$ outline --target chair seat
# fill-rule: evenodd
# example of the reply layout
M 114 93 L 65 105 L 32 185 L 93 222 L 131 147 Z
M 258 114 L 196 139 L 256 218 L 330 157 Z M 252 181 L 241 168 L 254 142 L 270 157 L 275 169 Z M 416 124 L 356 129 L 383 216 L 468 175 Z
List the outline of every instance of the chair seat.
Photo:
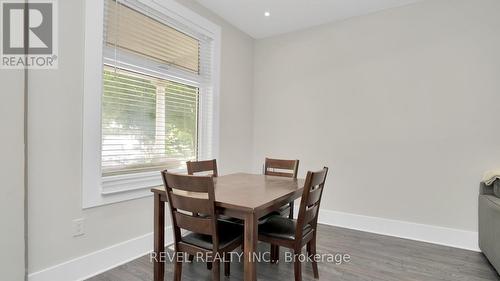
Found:
M 243 229 L 239 225 L 225 222 L 219 221 L 217 225 L 218 225 L 219 244 L 219 249 L 225 248 L 238 240 L 242 240 L 243 234 Z M 213 248 L 212 236 L 196 233 L 190 233 L 180 238 L 183 242 L 197 246 L 208 250 L 212 250 Z
M 244 225 L 244 221 L 240 219 L 228 216 L 223 215 L 219 215 L 218 220 L 221 222 L 235 224 L 243 226 Z
M 278 210 L 273 212 L 268 215 L 263 217 L 261 220 L 263 221 L 267 221 L 270 217 L 275 216 L 288 216 L 290 213 L 290 206 L 289 204 L 285 204 L 287 205 L 283 206 Z
M 284 216 L 288 217 L 288 216 L 290 212 L 290 208 L 289 204 L 283 206 L 278 210 L 273 212 L 263 217 L 259 220 L 259 225 L 260 225 L 266 222 L 270 217 L 277 216 Z
M 290 212 L 290 207 L 287 203 L 287 205 L 283 206 L 277 211 L 271 213 L 259 219 L 258 223 L 261 225 L 265 223 L 270 217 L 275 216 L 287 216 Z M 244 222 L 243 220 L 227 216 L 221 215 L 220 215 L 218 219 L 223 222 L 240 225 L 240 226 L 244 226 Z
M 282 206 L 279 211 L 280 214 L 283 215 L 288 215 L 290 212 L 290 205 L 288 204 L 283 206 Z
M 219 222 L 235 224 L 242 226 L 244 225 L 244 221 L 240 219 L 228 216 L 222 215 L 218 215 L 218 217 L 217 217 Z M 198 215 L 201 217 L 207 217 L 207 215 L 201 214 Z
M 295 240 L 295 235 L 297 224 L 297 220 L 288 219 L 279 215 L 275 215 L 268 218 L 266 222 L 259 226 L 259 235 L 267 236 L 269 237 L 288 240 Z M 303 234 L 304 236 L 308 234 L 312 231 L 312 227 L 308 224 L 304 227 Z

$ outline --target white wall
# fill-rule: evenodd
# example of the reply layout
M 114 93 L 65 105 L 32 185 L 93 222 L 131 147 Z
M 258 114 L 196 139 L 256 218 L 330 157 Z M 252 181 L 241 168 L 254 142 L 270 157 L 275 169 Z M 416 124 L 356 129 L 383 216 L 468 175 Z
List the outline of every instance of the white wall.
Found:
M 470 230 L 476 230 L 476 199 L 478 183 L 483 170 L 500 164 L 500 149 L 496 105 L 500 100 L 500 62 L 498 34 L 500 1 L 434 0 L 256 42 L 191 0 L 178 0 L 182 4 L 222 26 L 222 53 L 220 150 L 219 165 L 222 173 L 251 170 L 259 172 L 264 156 L 301 158 L 301 176 L 308 169 L 318 169 L 325 165 L 332 167 L 323 206 L 328 209 Z M 81 165 L 82 129 L 84 0 L 59 2 L 59 42 L 60 58 L 58 71 L 30 71 L 29 208 L 29 256 L 31 273 L 145 234 L 152 231 L 152 199 L 146 198 L 85 210 L 81 210 Z M 76 238 L 71 235 L 71 220 L 81 217 L 86 219 L 86 235 Z M 18 162 L 23 151 L 17 147 L 20 127 L 11 128 L 16 137 L 9 151 Z M 7 174 L 13 177 L 13 186 L 22 186 L 21 169 Z M 10 127 L 20 113 L 10 106 L 6 107 Z M 14 104 L 21 102 L 13 97 Z
M 29 272 L 33 273 L 69 260 L 142 235 L 152 232 L 152 198 L 140 199 L 91 209 L 83 211 L 81 205 L 82 118 L 84 33 L 84 1 L 59 1 L 59 69 L 51 71 L 31 71 L 29 78 L 30 131 L 29 150 L 29 203 L 29 247 Z M 252 110 L 250 105 L 253 81 L 253 40 L 249 37 L 192 2 L 182 1 L 222 27 L 221 103 L 220 154 L 220 168 L 222 173 L 234 171 L 244 171 L 250 169 L 250 158 Z M 72 237 L 71 220 L 84 217 L 86 235 L 76 238 Z
M 500 142 L 499 117 L 500 91 L 500 0 L 433 0 L 259 41 L 255 44 L 254 146 L 255 150 L 254 169 L 258 171 L 265 156 L 284 157 L 302 159 L 300 177 L 309 169 L 319 169 L 325 165 L 331 168 L 323 201 L 323 208 L 337 211 L 475 231 L 477 227 L 477 198 L 479 182 L 483 171 L 500 165 Z
M 0 271 L 2 280 L 17 281 L 24 280 L 24 273 L 25 269 L 24 258 L 24 70 L 0 70 L 1 99 L 0 106 L 0 127 L 2 130 L 0 144 L 0 153 L 1 157 L 0 166 L 0 177 L 1 181 L 0 190 L 2 194 L 0 197 L 0 222 L 1 226 L 0 239 Z

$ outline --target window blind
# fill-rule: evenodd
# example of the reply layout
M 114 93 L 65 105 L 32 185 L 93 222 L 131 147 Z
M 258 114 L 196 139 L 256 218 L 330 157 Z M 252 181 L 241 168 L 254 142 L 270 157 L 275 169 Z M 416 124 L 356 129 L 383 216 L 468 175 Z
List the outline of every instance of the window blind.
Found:
M 167 64 L 174 65 L 183 69 L 199 73 L 199 40 L 167 25 L 144 13 L 139 12 L 123 4 L 121 0 L 105 0 L 104 27 L 104 42 L 108 46 L 128 51 Z
M 142 6 L 135 0 L 105 0 L 103 92 L 102 101 L 102 155 L 101 164 L 103 176 L 110 176 L 180 168 L 185 167 L 185 161 L 197 159 L 206 159 L 214 157 L 214 119 L 214 105 L 212 71 L 213 40 L 187 27 L 170 23 L 162 14 Z
M 198 142 L 198 116 L 199 88 L 167 80 L 152 77 L 120 69 L 105 67 L 102 105 L 102 170 L 104 176 L 178 168 L 183 166 L 185 161 L 196 159 Z

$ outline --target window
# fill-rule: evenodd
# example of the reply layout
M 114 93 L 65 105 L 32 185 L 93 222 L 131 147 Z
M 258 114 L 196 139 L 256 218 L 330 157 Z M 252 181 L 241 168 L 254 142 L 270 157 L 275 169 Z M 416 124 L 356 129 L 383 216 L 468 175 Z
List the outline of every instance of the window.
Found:
M 218 66 L 220 31 L 218 27 L 174 2 L 167 0 L 161 5 L 151 0 L 87 0 L 85 91 L 84 108 L 83 177 L 83 206 L 90 207 L 150 195 L 149 187 L 161 185 L 160 169 L 183 170 L 187 160 L 216 158 L 217 150 L 218 119 L 217 106 Z M 101 16 L 95 23 L 95 8 L 101 9 Z M 95 34 L 94 29 L 102 31 Z

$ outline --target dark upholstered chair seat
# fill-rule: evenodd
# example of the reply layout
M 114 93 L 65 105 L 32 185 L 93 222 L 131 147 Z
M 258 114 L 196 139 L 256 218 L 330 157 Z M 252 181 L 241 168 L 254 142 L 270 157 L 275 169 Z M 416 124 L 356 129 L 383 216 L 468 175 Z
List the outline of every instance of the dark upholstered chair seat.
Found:
M 260 219 L 259 220 L 259 225 L 264 223 L 267 222 L 268 219 L 274 216 L 280 215 L 286 217 L 288 217 L 290 213 L 290 207 L 288 204 L 283 206 L 280 209 L 265 216 Z
M 243 229 L 239 225 L 230 223 L 218 221 L 219 248 L 225 248 L 235 242 L 242 240 L 243 234 Z M 182 241 L 186 243 L 194 245 L 205 249 L 212 250 L 213 248 L 212 240 L 212 236 L 195 233 L 190 233 L 182 237 Z
M 290 212 L 290 205 L 288 204 L 283 206 L 280 209 L 274 213 L 275 214 L 284 216 L 288 216 Z
M 269 237 L 281 239 L 292 240 L 295 238 L 295 234 L 297 226 L 297 220 L 290 219 L 277 215 L 268 218 L 266 222 L 259 226 L 259 235 L 267 236 Z M 304 226 L 303 234 L 304 236 L 308 234 L 312 231 L 312 227 L 308 224 Z
M 218 215 L 218 221 L 224 223 L 228 223 L 240 225 L 242 228 L 244 225 L 244 221 L 240 219 L 228 216 L 222 215 Z M 197 214 L 202 217 L 207 217 L 207 215 L 201 214 Z
M 218 220 L 225 223 L 230 223 L 239 225 L 243 226 L 244 225 L 244 221 L 240 219 L 227 216 L 221 215 L 219 215 Z
M 278 210 L 267 215 L 259 219 L 258 223 L 261 225 L 265 223 L 270 218 L 277 215 L 283 216 L 287 216 L 290 212 L 290 206 L 288 205 L 284 205 L 286 206 L 283 206 Z M 235 218 L 222 215 L 220 215 L 218 219 L 220 221 L 235 224 L 242 226 L 244 226 L 244 221 L 240 219 Z
M 281 207 L 279 211 L 280 214 L 283 215 L 288 215 L 290 212 L 290 205 L 287 204 L 287 205 Z

